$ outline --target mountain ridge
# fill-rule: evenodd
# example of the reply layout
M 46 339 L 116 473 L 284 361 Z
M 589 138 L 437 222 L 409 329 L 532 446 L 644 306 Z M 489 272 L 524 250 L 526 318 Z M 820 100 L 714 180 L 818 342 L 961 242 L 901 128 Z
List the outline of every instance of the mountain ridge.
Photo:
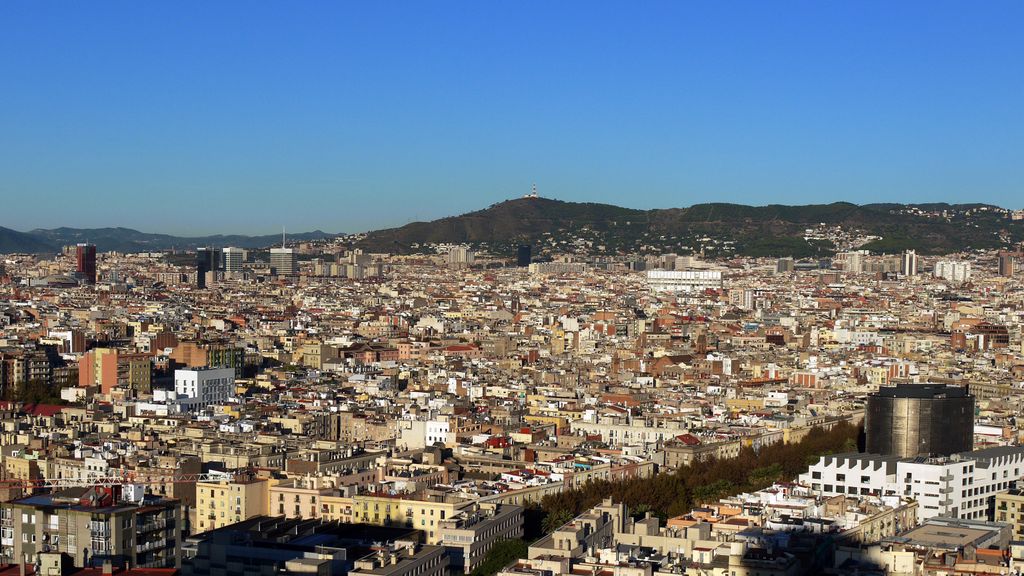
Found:
M 506 200 L 482 209 L 427 222 L 414 222 L 398 227 L 368 232 L 356 245 L 363 249 L 381 251 L 411 251 L 424 244 L 460 243 L 480 246 L 497 253 L 512 254 L 516 243 L 543 244 L 553 235 L 587 238 L 590 243 L 605 249 L 593 251 L 611 254 L 641 251 L 645 247 L 669 251 L 695 251 L 710 244 L 731 247 L 721 253 L 756 256 L 804 256 L 827 255 L 834 249 L 827 242 L 805 239 L 805 230 L 824 224 L 881 238 L 864 243 L 867 249 L 916 249 L 925 254 L 944 254 L 968 248 L 994 248 L 1024 239 L 1024 222 L 1009 219 L 1009 211 L 994 205 L 976 204 L 856 204 L 848 202 L 802 205 L 773 204 L 758 206 L 728 203 L 702 203 L 686 207 L 643 210 L 598 203 L 580 203 L 535 197 Z
M 125 227 L 83 228 L 60 227 L 51 229 L 36 229 L 25 232 L 0 227 L 0 253 L 57 253 L 64 246 L 87 242 L 95 244 L 99 251 L 135 252 L 156 251 L 171 249 L 191 250 L 203 246 L 224 247 L 231 246 L 249 249 L 263 248 L 277 244 L 281 237 L 276 234 L 254 236 L 244 235 L 216 235 L 188 237 L 156 233 L 148 233 Z M 334 237 L 338 235 L 317 231 L 289 234 L 288 238 L 294 240 L 316 240 Z
M 970 248 L 997 248 L 1024 240 L 1024 220 L 1011 220 L 1009 210 L 989 204 L 924 203 L 920 204 L 878 203 L 860 205 L 848 202 L 800 205 L 769 204 L 761 206 L 716 202 L 674 208 L 638 209 L 597 202 L 570 202 L 537 196 L 502 201 L 480 209 L 431 221 L 416 222 L 349 237 L 350 246 L 381 252 L 415 252 L 433 244 L 470 244 L 498 254 L 513 254 L 516 244 L 529 244 L 555 252 L 572 240 L 574 250 L 582 246 L 595 255 L 658 251 L 685 253 L 708 249 L 715 255 L 782 256 L 808 257 L 829 255 L 837 248 L 831 241 L 807 233 L 807 229 L 832 228 L 859 234 L 868 239 L 860 247 L 879 252 L 896 252 L 913 248 L 924 254 L 943 254 Z M 57 252 L 63 246 L 89 240 L 101 251 L 137 252 L 176 249 L 190 250 L 200 246 L 262 248 L 277 244 L 278 235 L 220 235 L 185 237 L 145 232 L 123 227 L 84 229 L 63 227 L 22 232 L 0 227 L 0 252 Z M 289 239 L 316 240 L 342 236 L 317 231 L 289 235 Z

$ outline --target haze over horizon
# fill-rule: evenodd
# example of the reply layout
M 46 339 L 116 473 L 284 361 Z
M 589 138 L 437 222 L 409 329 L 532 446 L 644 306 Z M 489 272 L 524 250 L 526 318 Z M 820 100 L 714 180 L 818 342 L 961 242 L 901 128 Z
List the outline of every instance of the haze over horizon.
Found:
M 1021 112 L 1023 39 L 1017 32 L 1024 4 L 998 1 L 971 7 L 952 2 L 731 4 L 655 3 L 634 7 L 611 3 L 402 5 L 396 4 L 91 3 L 6 3 L 0 23 L 0 69 L 6 81 L 0 112 L 0 193 L 5 201 L 0 226 L 16 229 L 119 226 L 182 236 L 274 233 L 282 224 L 295 231 L 357 232 L 459 214 L 528 193 L 534 181 L 545 198 L 643 208 L 670 208 L 715 201 L 760 205 L 849 202 L 983 202 L 1018 209 L 1024 182 L 1024 116 Z

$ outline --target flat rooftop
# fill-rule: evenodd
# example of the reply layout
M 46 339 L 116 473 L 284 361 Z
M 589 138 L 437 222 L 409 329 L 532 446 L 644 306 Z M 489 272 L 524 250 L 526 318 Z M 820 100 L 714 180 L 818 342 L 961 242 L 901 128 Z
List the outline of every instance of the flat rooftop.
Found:
M 898 384 L 895 386 L 883 386 L 879 388 L 877 393 L 873 394 L 874 397 L 889 398 L 915 398 L 919 399 L 938 398 L 965 398 L 969 396 L 968 389 L 965 387 L 956 385 L 934 384 Z

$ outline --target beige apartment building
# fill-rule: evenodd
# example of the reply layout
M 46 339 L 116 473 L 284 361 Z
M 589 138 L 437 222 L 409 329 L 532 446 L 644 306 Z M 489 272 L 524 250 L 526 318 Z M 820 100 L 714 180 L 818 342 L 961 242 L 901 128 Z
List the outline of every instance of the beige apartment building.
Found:
M 230 481 L 215 481 L 197 482 L 196 487 L 196 521 L 194 527 L 194 532 L 203 532 L 226 526 L 259 515 L 268 515 L 269 507 L 271 480 L 263 478 L 249 478 L 240 476 Z

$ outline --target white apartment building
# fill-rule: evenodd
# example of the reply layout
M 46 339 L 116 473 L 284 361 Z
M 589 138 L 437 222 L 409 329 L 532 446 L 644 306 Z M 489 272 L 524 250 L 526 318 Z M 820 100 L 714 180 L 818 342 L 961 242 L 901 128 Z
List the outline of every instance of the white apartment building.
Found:
M 933 269 L 933 275 L 938 278 L 942 278 L 950 282 L 961 283 L 968 281 L 971 277 L 971 266 L 969 262 L 945 260 L 936 262 Z
M 649 287 L 654 291 L 687 292 L 698 292 L 707 289 L 721 289 L 723 285 L 723 278 L 721 270 L 675 270 L 671 271 L 663 270 L 651 270 L 646 273 Z
M 570 262 L 536 262 L 530 264 L 528 268 L 529 273 L 534 274 L 583 274 L 587 269 L 586 263 Z
M 223 403 L 234 395 L 234 368 L 199 368 L 197 369 L 177 369 L 174 376 L 176 400 L 182 412 L 192 412 L 201 410 L 211 405 Z
M 1009 489 L 1014 482 L 1024 477 L 1024 447 L 1009 446 L 991 448 L 936 458 L 920 457 L 909 459 L 871 454 L 845 454 L 824 456 L 798 479 L 821 496 L 852 495 L 887 495 L 911 497 L 919 502 L 918 517 L 921 521 L 936 516 L 949 516 L 966 519 L 983 519 L 992 515 L 995 494 Z
M 475 253 L 466 246 L 455 246 L 447 253 L 447 263 L 454 265 L 472 265 L 475 261 Z

